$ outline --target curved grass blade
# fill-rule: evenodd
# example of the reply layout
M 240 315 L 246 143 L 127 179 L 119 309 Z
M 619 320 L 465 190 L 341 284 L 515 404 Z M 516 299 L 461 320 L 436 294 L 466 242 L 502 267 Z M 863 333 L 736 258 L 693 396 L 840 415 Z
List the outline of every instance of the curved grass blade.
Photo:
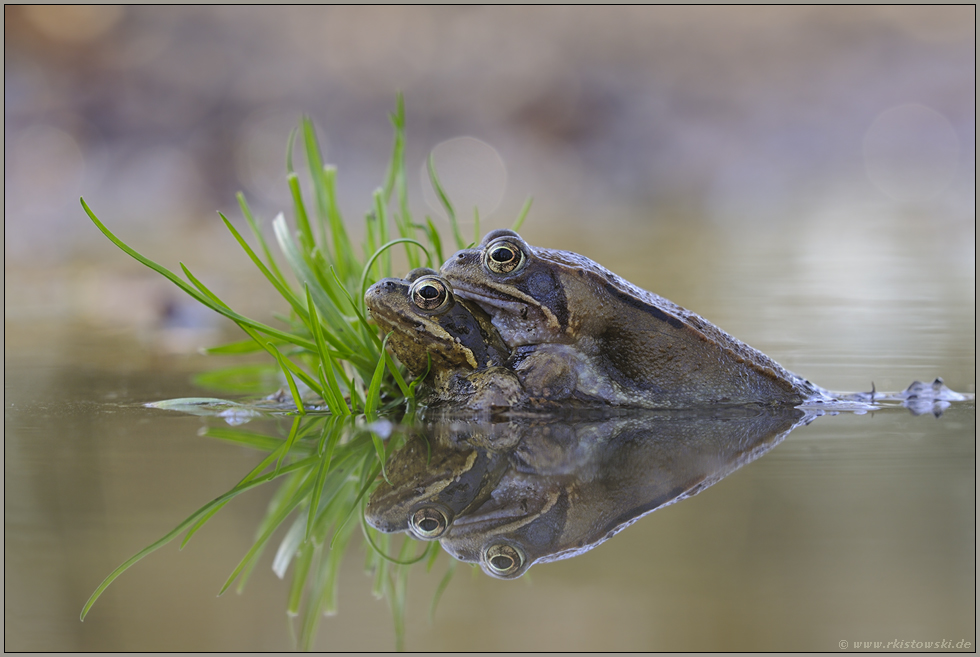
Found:
M 288 437 L 283 447 L 279 458 L 277 461 L 274 472 L 277 473 L 281 468 L 282 461 L 294 444 L 296 439 L 301 422 L 303 416 L 299 416 L 294 419 Z
M 268 269 L 237 230 L 223 214 L 219 212 L 219 215 L 227 228 L 255 265 L 277 290 L 281 296 L 283 296 L 300 318 L 305 322 L 309 321 L 308 313 L 294 293 Z
M 380 399 L 380 389 L 386 364 L 385 360 L 382 356 L 378 361 L 371 381 L 368 389 L 365 401 L 365 414 L 370 416 L 376 413 Z M 383 353 L 385 351 L 387 342 L 392 333 L 390 331 L 385 337 L 382 343 L 381 349 Z
M 255 478 L 271 464 L 280 460 L 287 453 L 285 441 L 277 441 L 279 444 L 274 451 L 264 457 L 260 463 L 251 470 L 236 486 L 241 486 Z M 199 518 L 189 530 L 181 542 L 179 549 L 183 550 L 195 533 L 205 525 L 224 505 L 224 503 L 217 505 Z
M 427 167 L 431 183 L 436 193 L 439 200 L 446 212 L 449 220 L 458 249 L 463 249 L 466 243 L 464 241 L 458 225 L 454 208 L 442 186 L 437 175 L 434 162 L 434 155 L 430 152 L 427 162 Z
M 445 262 L 442 249 L 441 239 L 437 230 L 430 217 L 426 216 L 426 229 L 427 235 L 435 250 L 438 260 L 438 265 Z M 430 258 L 428 265 L 430 267 L 434 266 Z
M 256 330 L 304 348 L 312 349 L 313 343 L 302 338 L 274 328 L 240 315 L 224 305 L 216 305 L 205 295 L 195 289 L 166 268 L 140 254 L 116 237 L 96 216 L 82 198 L 80 201 L 85 211 L 93 222 L 116 246 L 141 263 L 159 273 L 182 289 L 188 294 L 206 306 L 240 324 L 248 325 Z
M 298 615 L 308 575 L 314 563 L 314 556 L 319 550 L 308 541 L 300 545 L 294 559 L 295 566 L 291 585 L 287 601 L 287 616 L 294 617 Z
M 200 349 L 200 352 L 206 355 L 235 355 L 249 353 L 253 353 L 262 349 L 261 345 L 257 343 L 253 340 L 249 339 L 225 344 L 220 346 Z
M 275 346 L 270 343 L 266 343 L 268 348 L 276 358 L 287 381 L 293 400 L 297 407 L 297 410 L 300 415 L 304 415 L 306 412 L 302 399 L 292 375 L 290 369 L 286 364 L 286 360 Z
M 440 581 L 435 591 L 429 612 L 429 620 L 431 624 L 434 620 L 435 610 L 444 592 L 448 586 L 455 572 L 457 563 L 456 559 L 451 559 L 446 572 Z
M 250 489 L 275 479 L 276 475 L 271 474 L 251 480 L 243 485 L 239 485 L 200 508 L 160 539 L 132 556 L 111 572 L 96 589 L 83 607 L 80 618 L 83 622 L 88 612 L 107 587 L 120 575 L 133 565 L 146 556 L 167 544 L 214 506 L 221 504 Z M 283 468 L 277 476 L 283 476 L 301 468 L 309 466 L 315 461 L 315 456 L 297 462 Z
M 239 206 L 253 234 L 260 245 L 266 258 L 269 268 L 280 282 L 288 287 L 286 280 L 278 266 L 266 240 L 262 233 L 257 220 L 252 213 L 242 192 L 237 192 L 236 197 L 239 203 Z
M 415 244 L 425 252 L 428 259 L 431 263 L 431 257 L 426 247 L 416 240 L 411 238 L 398 238 L 387 242 L 377 249 L 368 261 L 362 273 L 359 289 L 362 300 L 366 292 L 367 284 L 370 271 L 376 259 L 388 249 L 400 243 L 408 243 Z
M 221 588 L 218 595 L 223 595 L 239 575 L 259 553 L 274 531 L 310 492 L 311 480 L 316 475 L 316 471 L 311 471 L 302 482 L 295 493 L 285 505 L 270 518 L 268 529 L 262 533 L 237 566 Z
M 314 380 L 288 359 L 284 358 L 278 349 L 273 343 L 261 340 L 250 327 L 236 321 L 242 329 L 256 341 L 260 343 L 276 359 L 285 375 L 290 386 L 290 390 L 294 393 L 294 401 L 298 400 L 297 407 L 301 414 L 305 412 L 290 372 L 297 376 L 309 387 L 323 398 L 323 392 Z M 187 267 L 180 263 L 181 268 L 192 283 L 215 304 L 221 307 L 228 308 L 225 304 L 191 273 Z M 315 344 L 313 349 L 309 351 L 315 351 Z
M 512 226 L 511 230 L 518 232 L 523 224 L 531 208 L 534 198 L 529 196 L 525 202 L 517 218 Z
M 374 541 L 370 534 L 372 530 L 368 529 L 366 522 L 364 505 L 362 503 L 361 508 L 361 528 L 366 540 L 372 549 L 384 560 L 397 565 L 408 566 L 422 561 L 428 555 L 430 547 L 435 543 L 426 544 L 422 552 L 416 557 L 406 560 L 402 560 L 391 556 L 385 553 Z M 414 541 L 405 536 L 405 541 L 409 541 L 417 543 L 421 543 L 421 541 Z

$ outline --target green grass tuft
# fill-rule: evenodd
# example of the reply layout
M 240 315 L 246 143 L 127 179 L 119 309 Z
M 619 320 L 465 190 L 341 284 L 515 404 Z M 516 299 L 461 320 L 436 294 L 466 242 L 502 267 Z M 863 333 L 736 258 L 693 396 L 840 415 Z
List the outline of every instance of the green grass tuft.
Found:
M 106 227 L 82 198 L 81 206 L 99 230 L 128 255 L 167 278 L 197 301 L 234 321 L 249 338 L 204 351 L 217 356 L 266 351 L 272 357 L 269 365 L 236 366 L 197 376 L 199 384 L 228 391 L 254 390 L 274 379 L 270 375 L 277 366 L 295 406 L 287 438 L 228 428 L 210 428 L 203 434 L 266 452 L 257 465 L 232 489 L 201 507 L 160 539 L 129 558 L 106 577 L 82 608 L 82 621 L 110 582 L 144 557 L 183 534 L 180 548 L 227 503 L 242 493 L 272 481 L 281 482 L 256 533 L 256 539 L 222 586 L 220 594 L 237 582 L 240 591 L 274 533 L 293 518 L 273 560 L 273 571 L 281 578 L 293 567 L 286 608 L 288 617 L 298 619 L 297 644 L 311 650 L 322 616 L 336 613 L 338 572 L 356 524 L 368 545 L 366 568 L 374 574 L 374 594 L 387 600 L 393 615 L 397 649 L 404 647 L 408 568 L 426 559 L 429 572 L 440 552 L 436 543 L 421 543 L 405 535 L 394 557 L 390 551 L 394 539 L 367 526 L 363 515 L 368 494 L 386 474 L 385 459 L 405 440 L 401 433 L 380 436 L 374 423 L 381 416 L 406 409 L 412 418 L 415 391 L 425 375 L 409 383 L 404 368 L 386 351 L 387 339 L 369 319 L 363 300 L 368 285 L 392 274 L 392 249 L 401 245 L 408 267 L 437 267 L 444 259 L 442 239 L 431 218 L 415 224 L 408 206 L 405 160 L 405 108 L 400 94 L 390 118 L 395 137 L 383 185 L 375 191 L 364 224 L 365 239 L 359 250 L 353 247 L 337 202 L 335 167 L 324 164 L 313 122 L 305 116 L 288 138 L 286 162 L 295 228 L 290 228 L 281 212 L 271 224 L 280 255 L 278 261 L 243 193 L 236 197 L 257 249 L 223 215 L 219 215 L 233 238 L 287 304 L 290 313 L 280 317 L 287 328 L 278 328 L 240 315 L 221 300 L 181 262 L 183 278 L 130 247 Z M 159 407 L 207 414 L 207 408 L 248 408 L 238 403 L 212 399 L 186 399 L 158 403 Z M 456 247 L 465 247 L 452 203 L 439 182 L 431 155 L 427 163 L 431 182 L 448 216 Z M 313 201 L 308 203 L 292 161 L 296 138 L 303 142 Z M 456 568 L 452 560 L 432 602 L 431 614 Z M 530 208 L 529 198 L 513 227 L 520 227 Z M 479 213 L 475 211 L 476 241 L 479 237 Z

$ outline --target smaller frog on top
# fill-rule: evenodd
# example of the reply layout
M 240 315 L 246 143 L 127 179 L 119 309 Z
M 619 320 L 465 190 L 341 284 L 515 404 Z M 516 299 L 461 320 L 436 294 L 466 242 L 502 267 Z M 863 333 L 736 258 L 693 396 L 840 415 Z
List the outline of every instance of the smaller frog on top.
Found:
M 511 353 L 491 323 L 487 314 L 474 304 L 457 299 L 451 286 L 432 269 L 420 268 L 410 272 L 406 279 L 387 278 L 377 282 L 367 290 L 365 301 L 376 323 L 386 332 L 391 332 L 389 344 L 395 354 L 414 377 L 426 373 L 425 403 L 454 402 L 466 408 L 479 410 L 510 407 L 520 404 L 524 398 L 523 389 L 514 372 L 504 367 Z

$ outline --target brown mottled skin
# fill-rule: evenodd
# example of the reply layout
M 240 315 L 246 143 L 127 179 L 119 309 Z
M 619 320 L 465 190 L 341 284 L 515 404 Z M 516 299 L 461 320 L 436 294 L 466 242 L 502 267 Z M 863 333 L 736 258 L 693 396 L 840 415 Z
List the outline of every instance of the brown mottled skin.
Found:
M 414 377 L 426 373 L 426 387 L 421 398 L 425 403 L 454 402 L 468 408 L 482 410 L 517 405 L 523 398 L 523 391 L 515 373 L 503 367 L 510 353 L 491 324 L 487 315 L 477 306 L 455 298 L 450 285 L 436 275 L 435 270 L 419 268 L 409 273 L 407 279 L 386 278 L 372 285 L 366 293 L 365 301 L 375 322 L 386 332 L 391 332 L 388 342 L 395 354 Z M 412 300 L 412 290 L 425 281 L 445 289 L 445 303 L 434 309 L 421 308 Z
M 440 270 L 460 298 L 473 302 L 486 311 L 507 347 L 514 350 L 510 365 L 519 375 L 530 397 L 651 408 L 673 408 L 712 404 L 799 404 L 824 392 L 701 317 L 657 295 L 641 289 L 585 257 L 571 252 L 531 247 L 514 231 L 496 230 L 487 234 L 477 248 L 458 251 Z
M 495 424 L 437 423 L 435 433 L 424 440 L 416 436 L 387 460 L 388 481 L 383 481 L 371 497 L 365 518 L 374 527 L 385 532 L 408 531 L 420 539 L 439 540 L 444 549 L 458 559 L 479 564 L 491 576 L 507 579 L 519 577 L 533 564 L 568 558 L 588 551 L 650 512 L 700 492 L 779 443 L 793 429 L 814 417 L 792 407 L 718 407 L 685 411 L 634 411 L 595 419 L 522 417 Z M 433 519 L 429 531 L 418 522 L 418 518 Z

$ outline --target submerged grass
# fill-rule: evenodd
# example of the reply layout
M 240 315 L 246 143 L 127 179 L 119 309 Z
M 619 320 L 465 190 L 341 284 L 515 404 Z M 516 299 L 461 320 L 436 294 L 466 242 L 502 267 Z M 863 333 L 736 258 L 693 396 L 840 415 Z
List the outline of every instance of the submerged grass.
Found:
M 391 249 L 402 248 L 409 267 L 438 267 L 444 258 L 442 237 L 430 217 L 417 224 L 408 207 L 405 157 L 405 109 L 400 94 L 390 120 L 394 129 L 393 147 L 383 186 L 376 189 L 364 221 L 364 241 L 360 249 L 353 247 L 337 203 L 335 167 L 324 164 L 312 120 L 304 117 L 288 139 L 286 164 L 296 229 L 290 229 L 282 212 L 271 223 L 282 262 L 278 261 L 243 194 L 236 197 L 257 249 L 221 214 L 222 221 L 249 258 L 290 307 L 281 329 L 236 313 L 180 262 L 185 279 L 131 248 L 104 225 L 83 199 L 80 204 L 98 229 L 127 254 L 167 278 L 199 302 L 234 321 L 249 339 L 206 350 L 213 355 L 230 355 L 267 351 L 284 378 L 295 409 L 286 438 L 227 428 L 208 428 L 206 435 L 262 450 L 266 455 L 235 487 L 199 508 L 174 529 L 121 564 L 96 588 L 81 612 L 82 620 L 112 581 L 144 557 L 184 534 L 180 548 L 220 509 L 239 494 L 276 480 L 280 483 L 251 546 L 221 588 L 221 594 L 237 582 L 241 590 L 275 531 L 293 519 L 273 558 L 273 571 L 281 578 L 294 568 L 285 611 L 298 625 L 297 646 L 311 650 L 321 617 L 337 612 L 337 581 L 342 558 L 358 525 L 368 547 L 366 569 L 374 574 L 373 593 L 387 601 L 392 611 L 397 649 L 403 649 L 408 568 L 424 560 L 431 571 L 439 552 L 437 543 L 422 543 L 405 536 L 398 540 L 368 527 L 362 514 L 368 495 L 384 474 L 385 459 L 401 442 L 381 416 L 406 410 L 410 419 L 419 380 L 407 381 L 407 374 L 386 351 L 387 339 L 368 318 L 363 292 L 374 280 L 393 275 Z M 270 379 L 268 366 L 240 366 L 202 376 L 200 382 L 243 391 Z M 429 158 L 428 169 L 433 187 L 446 212 L 457 249 L 467 247 L 450 201 Z M 292 161 L 295 140 L 303 141 L 313 200 L 308 203 Z M 432 602 L 433 610 L 455 569 L 452 560 Z M 190 408 L 203 400 L 174 400 L 170 408 Z M 529 198 L 513 227 L 519 228 L 531 207 Z

